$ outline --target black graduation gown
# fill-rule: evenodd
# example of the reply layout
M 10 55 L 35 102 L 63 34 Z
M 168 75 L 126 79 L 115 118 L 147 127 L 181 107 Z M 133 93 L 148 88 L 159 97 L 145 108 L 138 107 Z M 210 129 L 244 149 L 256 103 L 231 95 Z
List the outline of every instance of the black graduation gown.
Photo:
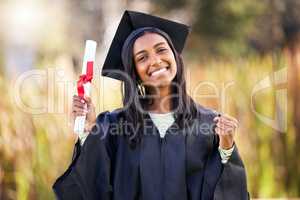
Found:
M 244 200 L 249 199 L 247 189 L 245 169 L 236 147 L 227 164 L 222 164 L 218 149 L 218 137 L 210 131 L 207 125 L 201 127 L 201 124 L 212 124 L 216 115 L 213 111 L 199 106 L 200 115 L 195 124 L 186 130 L 180 130 L 175 123 L 168 129 L 165 138 L 161 139 L 156 128 L 150 118 L 146 119 L 146 130 L 142 137 L 140 144 L 133 149 L 129 147 L 125 134 L 112 134 L 113 124 L 118 121 L 119 111 L 101 113 L 97 118 L 97 125 L 89 135 L 83 146 L 76 142 L 72 162 L 64 174 L 57 179 L 52 187 L 58 200 L 83 200 L 174 200 Z

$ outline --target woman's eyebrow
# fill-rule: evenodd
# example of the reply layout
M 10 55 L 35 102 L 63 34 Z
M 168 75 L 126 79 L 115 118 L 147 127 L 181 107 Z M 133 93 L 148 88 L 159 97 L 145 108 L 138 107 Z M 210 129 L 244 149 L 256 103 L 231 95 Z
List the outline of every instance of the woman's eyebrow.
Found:
M 133 56 L 136 57 L 138 55 L 146 52 L 146 50 L 142 50 L 138 52 Z
M 154 47 L 155 49 L 158 45 L 159 46 L 163 44 L 165 44 L 165 42 L 160 42 L 156 44 L 155 43 Z

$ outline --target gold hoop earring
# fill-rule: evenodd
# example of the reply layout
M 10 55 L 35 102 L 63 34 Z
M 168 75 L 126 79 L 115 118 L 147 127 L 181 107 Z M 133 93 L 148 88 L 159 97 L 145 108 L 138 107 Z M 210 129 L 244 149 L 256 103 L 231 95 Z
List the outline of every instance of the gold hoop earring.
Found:
M 145 88 L 142 84 L 138 84 L 138 89 L 142 97 L 145 98 L 145 94 L 146 96 L 145 92 Z

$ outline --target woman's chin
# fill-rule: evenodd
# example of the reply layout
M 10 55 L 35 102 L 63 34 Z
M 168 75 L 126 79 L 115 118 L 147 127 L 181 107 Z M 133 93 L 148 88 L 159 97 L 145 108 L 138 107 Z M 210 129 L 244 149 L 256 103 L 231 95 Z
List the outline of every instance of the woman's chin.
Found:
M 150 81 L 144 84 L 146 86 L 158 88 L 166 87 L 171 86 L 172 82 L 171 80 L 167 79 L 162 79 L 158 80 Z

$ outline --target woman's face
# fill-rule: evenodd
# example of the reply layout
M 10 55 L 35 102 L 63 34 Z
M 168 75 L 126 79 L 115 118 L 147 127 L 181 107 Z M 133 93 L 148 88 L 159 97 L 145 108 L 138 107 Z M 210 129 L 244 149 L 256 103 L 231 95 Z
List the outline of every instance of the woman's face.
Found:
M 170 85 L 172 81 L 175 77 L 177 72 L 177 66 L 175 58 L 171 48 L 168 43 L 164 37 L 158 34 L 154 33 L 146 33 L 135 41 L 133 48 L 133 53 L 135 66 L 139 77 L 144 85 L 156 87 L 162 87 Z

